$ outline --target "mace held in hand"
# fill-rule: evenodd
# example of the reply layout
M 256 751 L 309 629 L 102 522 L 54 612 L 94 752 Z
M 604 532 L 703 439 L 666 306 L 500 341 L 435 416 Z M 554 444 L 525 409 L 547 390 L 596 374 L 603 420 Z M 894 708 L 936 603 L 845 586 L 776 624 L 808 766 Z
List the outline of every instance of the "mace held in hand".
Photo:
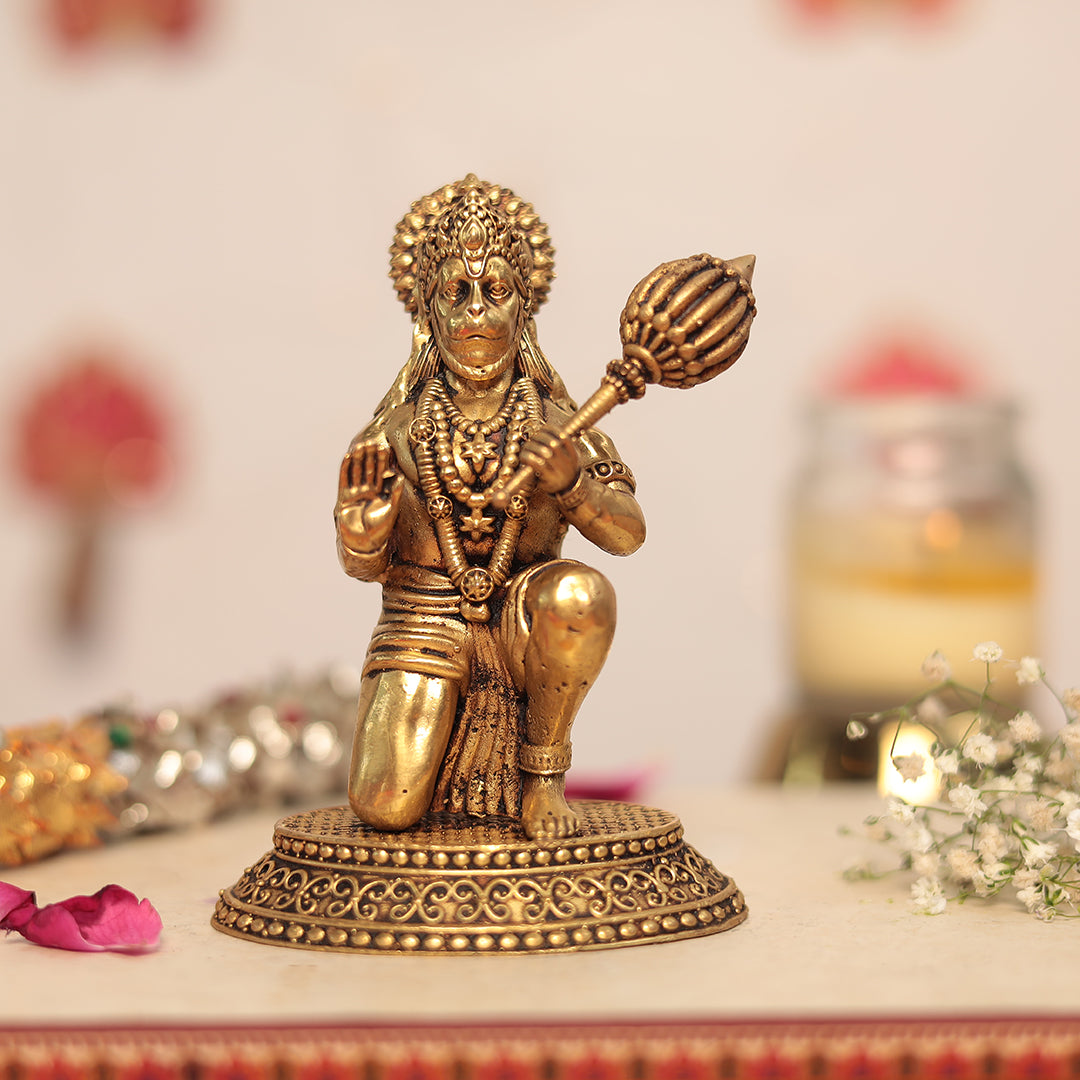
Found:
M 712 379 L 733 364 L 745 350 L 756 308 L 751 286 L 755 255 L 725 261 L 706 253 L 661 264 L 634 287 L 620 317 L 621 359 L 611 361 L 598 389 L 557 433 L 565 441 L 592 427 L 618 404 L 643 396 L 648 383 L 686 389 Z M 534 477 L 532 471 L 524 466 L 492 500 L 497 507 L 504 508 L 512 496 L 526 489 Z

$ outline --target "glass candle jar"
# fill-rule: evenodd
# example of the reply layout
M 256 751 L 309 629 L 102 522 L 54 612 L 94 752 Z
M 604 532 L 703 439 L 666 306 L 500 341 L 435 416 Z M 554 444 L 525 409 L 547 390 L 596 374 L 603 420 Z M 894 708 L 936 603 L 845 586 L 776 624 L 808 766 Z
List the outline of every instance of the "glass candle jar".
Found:
M 964 395 L 894 394 L 821 399 L 810 408 L 810 448 L 791 500 L 789 524 L 790 641 L 801 728 L 793 741 L 787 768 L 827 778 L 876 774 L 876 747 L 844 743 L 843 732 L 852 712 L 870 712 L 900 704 L 927 686 L 919 671 L 925 656 L 937 648 L 950 659 L 959 678 L 976 642 L 993 638 L 1014 659 L 1036 652 L 1035 522 L 1032 489 L 1018 461 L 1014 442 L 1015 408 L 1008 402 Z M 1007 667 L 998 679 L 1002 696 L 1018 696 L 1018 686 Z

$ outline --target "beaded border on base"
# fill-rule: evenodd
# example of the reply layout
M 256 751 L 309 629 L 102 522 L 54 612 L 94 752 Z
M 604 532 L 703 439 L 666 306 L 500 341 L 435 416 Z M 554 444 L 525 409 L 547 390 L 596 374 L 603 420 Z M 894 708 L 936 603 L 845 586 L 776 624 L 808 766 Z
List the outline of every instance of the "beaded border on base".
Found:
M 634 945 L 716 933 L 742 923 L 748 912 L 738 887 L 684 841 L 681 822 L 671 813 L 647 807 L 597 801 L 573 803 L 582 823 L 582 834 L 564 841 L 529 842 L 511 819 L 479 821 L 449 814 L 432 814 L 418 826 L 395 835 L 364 827 L 346 807 L 312 811 L 282 819 L 275 828 L 272 849 L 221 895 L 211 922 L 216 929 L 244 939 L 299 948 L 372 953 L 477 954 L 556 952 Z

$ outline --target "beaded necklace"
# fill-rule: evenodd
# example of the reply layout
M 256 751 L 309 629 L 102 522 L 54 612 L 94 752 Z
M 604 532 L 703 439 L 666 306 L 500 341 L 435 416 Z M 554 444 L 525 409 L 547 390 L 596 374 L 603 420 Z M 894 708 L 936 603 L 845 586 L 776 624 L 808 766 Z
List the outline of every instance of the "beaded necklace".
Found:
M 530 431 L 542 422 L 542 404 L 534 381 L 526 376 L 516 380 L 498 412 L 486 421 L 470 421 L 455 404 L 441 375 L 427 380 L 420 394 L 408 434 L 413 446 L 420 484 L 447 573 L 462 597 L 460 611 L 471 622 L 487 622 L 491 615 L 486 601 L 507 579 L 528 510 L 528 492 L 515 495 L 508 502 L 487 566 L 470 565 L 463 550 L 462 535 L 468 533 L 474 542 L 495 532 L 495 519 L 482 513 L 517 471 L 520 448 Z M 490 461 L 498 462 L 493 480 L 485 487 L 474 488 L 463 476 L 454 456 L 453 438 L 455 431 L 467 441 L 461 456 L 470 459 L 478 484 Z M 506 428 L 502 452 L 491 438 Z M 470 511 L 455 520 L 455 501 Z

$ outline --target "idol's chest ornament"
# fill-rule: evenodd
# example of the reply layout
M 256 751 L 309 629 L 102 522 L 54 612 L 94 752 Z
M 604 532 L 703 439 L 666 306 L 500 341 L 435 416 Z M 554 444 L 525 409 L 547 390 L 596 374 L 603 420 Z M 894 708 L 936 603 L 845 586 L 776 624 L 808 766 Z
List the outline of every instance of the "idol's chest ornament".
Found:
M 497 588 L 506 582 L 529 507 L 527 488 L 511 497 L 500 512 L 487 517 L 484 513 L 518 468 L 521 444 L 542 421 L 543 413 L 539 392 L 531 379 L 523 377 L 514 382 L 501 408 L 488 421 L 469 420 L 454 402 L 444 380 L 436 375 L 423 386 L 408 433 L 418 472 L 419 484 L 448 576 L 462 594 L 461 614 L 470 621 L 485 622 L 490 614 L 486 602 Z M 488 566 L 469 565 L 461 538 L 466 535 L 476 543 L 491 535 L 496 535 Z M 463 477 L 458 455 L 468 461 L 475 479 L 470 483 Z M 494 478 L 482 487 L 482 477 L 494 471 Z M 496 531 L 496 518 L 502 519 Z

